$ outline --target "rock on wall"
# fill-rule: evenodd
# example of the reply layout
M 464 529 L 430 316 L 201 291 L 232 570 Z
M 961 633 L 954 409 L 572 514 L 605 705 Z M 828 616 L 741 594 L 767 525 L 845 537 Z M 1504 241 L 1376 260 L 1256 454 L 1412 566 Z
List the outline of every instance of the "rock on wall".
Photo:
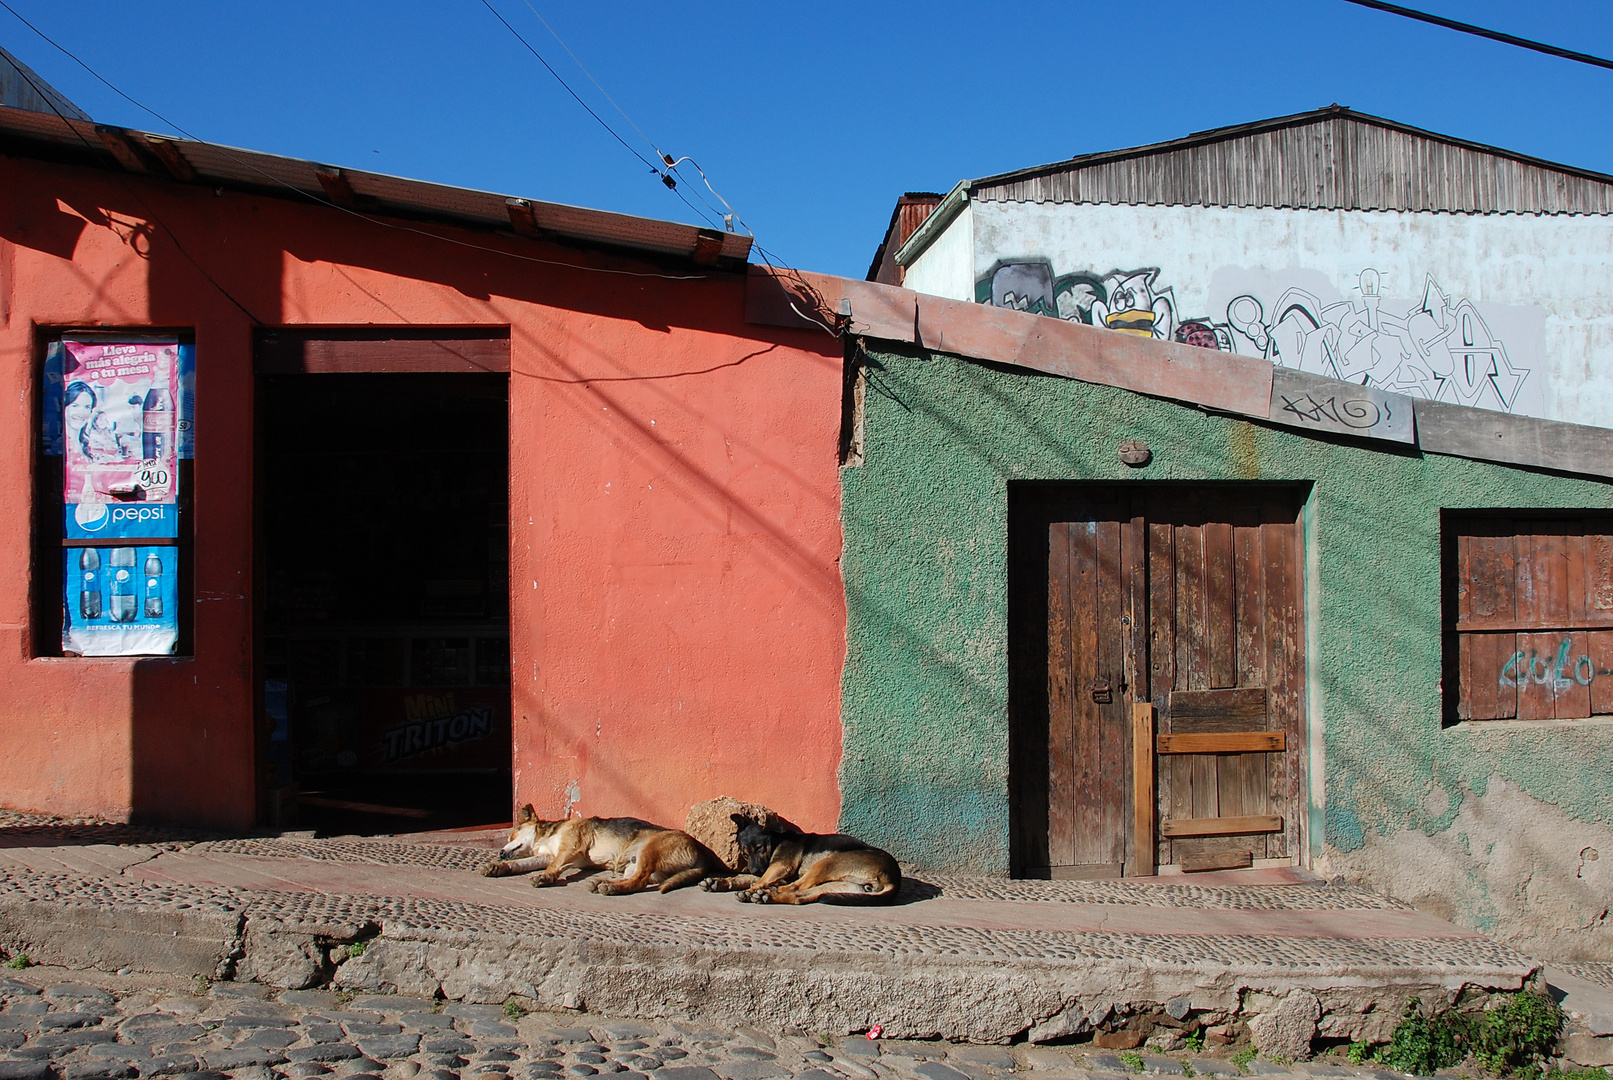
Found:
M 1447 829 L 1429 833 L 1405 828 L 1386 836 L 1368 832 L 1362 848 L 1346 853 L 1328 845 L 1317 868 L 1392 895 L 1456 923 L 1478 929 L 1533 956 L 1550 960 L 1613 960 L 1613 924 L 1608 917 L 1613 900 L 1613 828 L 1579 821 L 1555 806 L 1535 798 L 1498 776 L 1490 778 L 1482 795 L 1469 794 Z M 1430 797 L 1447 798 L 1442 791 Z

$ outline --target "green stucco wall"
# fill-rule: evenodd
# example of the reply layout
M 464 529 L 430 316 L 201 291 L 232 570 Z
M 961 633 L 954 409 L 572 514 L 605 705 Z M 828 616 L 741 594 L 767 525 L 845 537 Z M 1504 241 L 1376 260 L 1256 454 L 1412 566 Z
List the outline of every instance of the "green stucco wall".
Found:
M 1613 485 L 1440 456 L 1377 450 L 1353 441 L 1326 441 L 1112 389 L 931 354 L 875 350 L 868 354 L 863 465 L 842 470 L 849 650 L 843 685 L 842 827 L 917 865 L 992 873 L 1009 871 L 1006 595 L 1007 483 L 1012 480 L 1128 481 L 1239 480 L 1308 481 L 1313 485 L 1307 516 L 1311 708 L 1320 707 L 1325 731 L 1324 803 L 1312 809 L 1312 852 L 1321 833 L 1329 847 L 1344 854 L 1403 829 L 1438 832 L 1497 775 L 1581 822 L 1613 825 L 1613 725 L 1481 730 L 1482 725 L 1441 726 L 1440 510 L 1475 508 L 1605 508 L 1613 506 Z M 1155 451 L 1151 466 L 1134 470 L 1117 461 L 1117 444 L 1126 438 L 1144 438 Z

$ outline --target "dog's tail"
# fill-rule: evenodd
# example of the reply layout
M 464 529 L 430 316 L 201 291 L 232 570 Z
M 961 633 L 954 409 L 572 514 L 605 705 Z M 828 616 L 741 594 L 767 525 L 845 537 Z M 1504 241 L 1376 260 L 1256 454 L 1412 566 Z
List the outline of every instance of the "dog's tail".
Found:
M 708 875 L 705 867 L 696 867 L 677 872 L 670 876 L 659 885 L 659 892 L 666 893 L 673 890 L 699 881 Z

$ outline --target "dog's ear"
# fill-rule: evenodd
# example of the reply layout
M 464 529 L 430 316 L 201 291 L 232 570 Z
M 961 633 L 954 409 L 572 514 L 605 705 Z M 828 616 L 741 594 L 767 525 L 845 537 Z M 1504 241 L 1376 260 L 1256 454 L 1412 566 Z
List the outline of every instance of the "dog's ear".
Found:
M 518 824 L 524 824 L 538 819 L 533 804 L 524 804 L 520 809 L 518 817 Z
M 742 828 L 753 823 L 749 816 L 739 813 L 731 813 L 731 819 L 737 827 Z

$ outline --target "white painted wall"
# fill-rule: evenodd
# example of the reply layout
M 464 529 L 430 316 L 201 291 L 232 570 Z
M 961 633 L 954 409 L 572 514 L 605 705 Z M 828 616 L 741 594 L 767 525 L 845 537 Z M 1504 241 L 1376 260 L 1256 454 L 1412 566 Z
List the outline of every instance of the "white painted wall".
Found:
M 931 243 L 914 263 L 905 268 L 903 287 L 918 292 L 947 298 L 969 300 L 975 296 L 976 258 L 973 225 L 973 203 L 967 203 L 949 224 L 943 233 Z
M 971 202 L 959 219 L 908 270 L 907 287 L 956 299 L 989 296 L 993 270 L 1002 262 L 1045 262 L 1065 289 L 1054 302 L 1064 316 L 1095 319 L 1091 287 L 1071 283 L 1069 275 L 1088 271 L 1105 292 L 1139 291 L 1133 315 L 1113 318 L 1145 333 L 1152 310 L 1156 336 L 1168 336 L 1185 321 L 1202 319 L 1201 338 L 1213 331 L 1221 347 L 1301 367 L 1416 394 L 1573 422 L 1613 427 L 1613 216 L 1482 215 L 1151 206 Z M 1297 337 L 1293 331 L 1310 327 L 1304 312 L 1282 327 L 1276 307 L 1286 294 L 1323 319 L 1322 330 Z M 1025 306 L 1035 275 L 1005 274 L 1000 285 L 1020 288 L 998 301 Z M 1106 277 L 1111 271 L 1159 268 L 1151 282 Z M 959 280 L 959 246 L 972 239 L 970 281 Z M 1363 270 L 1376 270 L 1378 299 L 1368 302 Z M 1248 302 L 1232 307 L 1239 296 L 1251 296 L 1261 305 L 1259 322 Z M 1439 378 L 1430 368 L 1453 364 L 1457 369 Z M 1433 314 L 1424 314 L 1425 296 L 1433 297 Z

